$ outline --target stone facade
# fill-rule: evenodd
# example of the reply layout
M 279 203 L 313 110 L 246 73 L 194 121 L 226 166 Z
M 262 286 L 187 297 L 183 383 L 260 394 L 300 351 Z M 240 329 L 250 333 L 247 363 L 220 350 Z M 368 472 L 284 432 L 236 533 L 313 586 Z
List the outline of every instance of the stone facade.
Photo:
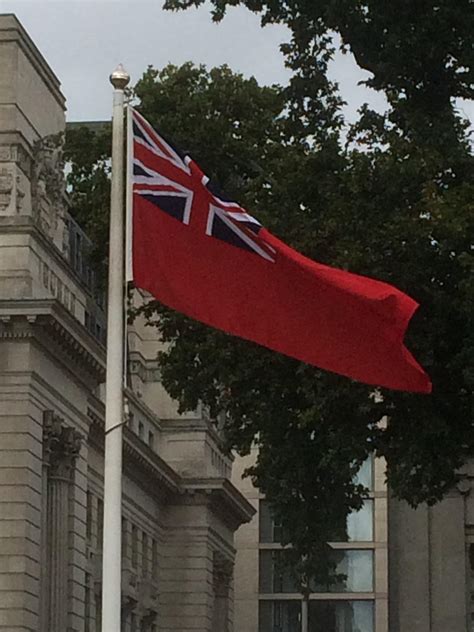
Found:
M 11 632 L 96 632 L 100 631 L 103 495 L 104 406 L 102 400 L 105 371 L 105 316 L 85 254 L 88 239 L 68 214 L 61 147 L 65 127 L 64 102 L 58 81 L 14 15 L 0 16 L 0 300 L 0 630 Z M 233 628 L 233 569 L 235 553 L 233 534 L 240 524 L 251 519 L 254 509 L 230 481 L 232 462 L 222 451 L 220 436 L 202 410 L 181 417 L 161 386 L 155 358 L 159 343 L 152 330 L 139 321 L 128 333 L 129 359 L 124 456 L 122 605 L 123 632 L 167 632 L 191 629 L 201 632 L 230 632 Z

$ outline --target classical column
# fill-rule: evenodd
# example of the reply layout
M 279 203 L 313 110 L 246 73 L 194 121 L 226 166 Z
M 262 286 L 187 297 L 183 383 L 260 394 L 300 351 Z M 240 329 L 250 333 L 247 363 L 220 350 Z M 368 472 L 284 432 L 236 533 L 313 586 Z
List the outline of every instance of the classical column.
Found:
M 45 569 L 42 573 L 44 587 L 42 592 L 47 591 L 43 606 L 47 613 L 43 618 L 45 625 L 45 630 L 49 632 L 63 632 L 67 629 L 68 579 L 68 539 L 69 493 L 74 465 L 80 449 L 80 436 L 74 429 L 63 426 L 60 418 L 48 411 L 45 415 L 45 452 L 48 458 L 47 463 L 48 470 L 47 485 L 46 519 L 44 541 L 46 545 L 45 563 Z
M 233 561 L 227 558 L 219 551 L 215 551 L 213 557 L 213 577 L 214 599 L 214 606 L 212 628 L 212 632 L 228 632 L 229 628 L 229 608 L 230 590 L 233 574 L 233 569 L 234 565 Z

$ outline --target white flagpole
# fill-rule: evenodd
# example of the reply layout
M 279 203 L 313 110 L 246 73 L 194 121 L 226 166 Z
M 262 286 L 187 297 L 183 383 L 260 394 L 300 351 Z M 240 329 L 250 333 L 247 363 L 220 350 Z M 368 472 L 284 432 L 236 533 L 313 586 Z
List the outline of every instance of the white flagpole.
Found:
M 104 481 L 104 508 L 102 594 L 102 632 L 120 632 L 121 626 L 121 513 L 122 491 L 122 434 L 123 414 L 124 308 L 124 220 L 123 187 L 124 153 L 123 149 L 124 133 L 124 88 L 128 85 L 129 76 L 120 64 L 109 78 L 114 87 L 112 129 L 112 169 L 110 225 L 107 338 L 106 395 Z
M 133 219 L 132 215 L 133 197 L 133 185 L 132 181 L 133 177 L 133 110 L 129 103 L 126 108 L 127 112 L 127 164 L 126 171 L 127 175 L 126 190 L 126 202 L 125 249 L 125 279 L 126 283 L 133 281 L 132 249 L 133 229 Z

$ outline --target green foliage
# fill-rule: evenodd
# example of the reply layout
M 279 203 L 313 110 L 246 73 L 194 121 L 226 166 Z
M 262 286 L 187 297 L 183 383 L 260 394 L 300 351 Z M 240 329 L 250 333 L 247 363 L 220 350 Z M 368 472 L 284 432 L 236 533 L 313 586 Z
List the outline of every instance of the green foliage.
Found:
M 68 128 L 66 132 L 65 153 L 65 160 L 68 167 L 66 179 L 70 197 L 70 208 L 72 216 L 85 231 L 93 243 L 92 260 L 95 265 L 99 284 L 105 282 L 106 266 L 108 247 L 108 234 L 110 199 L 110 181 L 111 129 L 107 126 L 94 130 L 85 124 L 77 127 Z
M 367 491 L 354 482 L 354 474 L 371 452 L 387 458 L 392 492 L 412 504 L 437 502 L 458 479 L 458 470 L 473 452 L 472 403 L 474 342 L 473 163 L 465 125 L 454 109 L 453 97 L 470 97 L 472 12 L 466 2 L 357 2 L 353 0 L 244 0 L 214 0 L 215 17 L 220 18 L 228 5 L 242 4 L 262 13 L 264 20 L 286 23 L 294 35 L 283 51 L 294 73 L 288 88 L 263 88 L 224 67 L 211 70 L 189 64 L 157 71 L 150 67 L 134 89 L 140 111 L 200 163 L 201 168 L 281 238 L 314 259 L 392 282 L 422 303 L 409 330 L 408 344 L 433 378 L 434 391 L 431 397 L 387 391 L 375 398 L 371 388 L 319 370 L 200 325 L 153 302 L 144 310 L 170 347 L 159 355 L 164 385 L 185 412 L 201 401 L 224 426 L 228 448 L 245 455 L 253 443 L 259 446 L 259 457 L 248 473 L 267 497 L 283 526 L 288 555 L 296 563 L 303 588 L 309 577 L 326 584 L 335 575 L 327 542 L 350 510 L 359 509 Z M 336 86 L 327 79 L 327 66 L 333 52 L 332 32 L 336 31 L 361 66 L 373 73 L 369 85 L 386 93 L 391 109 L 383 116 L 363 107 L 358 123 L 351 128 L 346 146 L 341 145 L 341 103 Z M 168 9 L 201 4 L 200 0 L 167 0 Z M 385 415 L 390 420 L 385 428 L 377 423 Z M 78 171 L 77 186 L 85 187 Z
M 473 452 L 472 403 L 474 342 L 473 197 L 473 163 L 465 123 L 455 110 L 454 97 L 473 98 L 473 56 L 474 8 L 470 0 L 396 0 L 390 3 L 373 0 L 212 0 L 214 20 L 221 20 L 228 6 L 243 5 L 262 16 L 262 23 L 277 22 L 289 27 L 292 37 L 282 49 L 294 74 L 286 94 L 294 134 L 311 140 L 304 155 L 293 156 L 295 170 L 286 165 L 284 177 L 274 179 L 276 196 L 293 207 L 289 217 L 294 228 L 275 222 L 283 237 L 312 257 L 392 282 L 422 303 L 409 331 L 408 343 L 433 377 L 434 391 L 431 398 L 387 391 L 378 405 L 368 399 L 369 389 L 260 352 L 259 357 L 268 357 L 258 371 L 238 366 L 237 352 L 228 351 L 226 357 L 240 377 L 251 374 L 233 390 L 236 397 L 251 384 L 255 392 L 255 408 L 274 408 L 255 424 L 261 455 L 252 476 L 270 499 L 311 574 L 311 552 L 318 554 L 322 533 L 335 518 L 333 506 L 342 501 L 347 508 L 356 506 L 357 492 L 350 484 L 351 464 L 372 450 L 387 458 L 392 492 L 414 505 L 438 500 L 457 480 L 456 472 Z M 346 152 L 327 142 L 318 146 L 319 139 L 332 140 L 339 127 L 338 100 L 334 86 L 325 78 L 327 64 L 334 51 L 333 33 L 339 34 L 342 50 L 352 52 L 359 66 L 370 72 L 368 86 L 384 92 L 391 107 L 384 117 L 365 107 L 350 133 Z M 163 362 L 176 396 L 190 393 L 177 371 L 182 344 L 179 337 L 168 336 L 176 342 Z M 243 417 L 231 410 L 229 425 L 252 435 L 245 418 L 257 418 L 249 405 Z M 180 9 L 202 4 L 200 0 L 167 0 L 165 8 Z M 212 377 L 214 385 L 228 381 L 221 362 Z M 390 418 L 385 430 L 372 424 L 384 412 Z M 277 389 L 291 405 L 278 407 Z M 300 531 L 314 525 L 313 537 Z M 194 354 L 205 364 L 199 345 Z M 282 368 L 276 377 L 272 370 L 275 365 Z

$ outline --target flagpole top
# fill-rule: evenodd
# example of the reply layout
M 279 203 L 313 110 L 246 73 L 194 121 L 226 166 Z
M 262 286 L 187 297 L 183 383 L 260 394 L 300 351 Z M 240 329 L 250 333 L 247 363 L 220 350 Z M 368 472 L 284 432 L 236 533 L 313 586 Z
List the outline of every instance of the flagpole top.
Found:
M 111 73 L 110 77 L 110 81 L 114 88 L 119 90 L 123 90 L 128 84 L 130 80 L 130 75 L 127 73 L 122 64 L 119 64 L 115 70 Z

